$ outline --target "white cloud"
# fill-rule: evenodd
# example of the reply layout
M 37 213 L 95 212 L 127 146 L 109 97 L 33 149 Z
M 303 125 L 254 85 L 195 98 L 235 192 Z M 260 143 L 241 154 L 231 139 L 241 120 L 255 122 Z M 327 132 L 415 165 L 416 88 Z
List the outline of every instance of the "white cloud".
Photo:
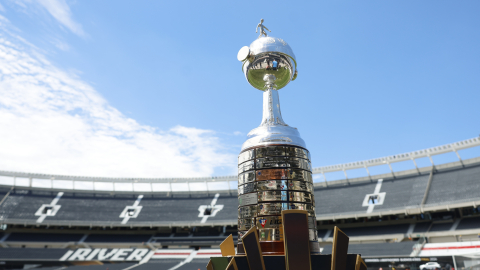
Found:
M 113 108 L 97 92 L 93 87 L 79 79 L 74 75 L 60 70 L 46 60 L 44 56 L 22 39 L 1 31 L 0 36 L 0 170 L 21 171 L 44 173 L 95 176 L 138 177 L 188 177 L 212 175 L 218 167 L 235 167 L 235 155 L 227 153 L 213 131 L 178 126 L 164 132 L 150 126 L 142 125 Z M 9 22 L 3 18 L 2 26 Z
M 65 0 L 38 0 L 39 3 L 58 21 L 74 33 L 80 36 L 86 36 L 81 25 L 73 20 L 70 8 L 69 7 Z
M 68 5 L 65 0 L 9 0 L 22 9 L 22 11 L 26 13 L 30 13 L 33 11 L 34 14 L 37 13 L 35 9 L 41 7 L 45 9 L 52 17 L 62 25 L 78 36 L 85 37 L 86 35 L 81 24 L 80 24 L 73 19 L 72 13 Z M 39 5 L 33 5 L 37 3 Z

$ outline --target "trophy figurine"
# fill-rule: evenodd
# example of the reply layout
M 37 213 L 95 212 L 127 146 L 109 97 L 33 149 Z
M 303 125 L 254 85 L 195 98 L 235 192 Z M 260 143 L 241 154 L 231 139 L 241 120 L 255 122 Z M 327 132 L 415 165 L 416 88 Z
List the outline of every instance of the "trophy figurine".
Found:
M 237 254 L 245 254 L 241 237 L 252 228 L 256 228 L 262 254 L 267 255 L 285 255 L 281 211 L 286 210 L 304 210 L 308 212 L 308 227 L 311 253 L 319 253 L 319 246 L 316 228 L 315 206 L 310 156 L 305 144 L 297 129 L 286 124 L 282 118 L 280 107 L 278 91 L 297 78 L 297 63 L 291 47 L 282 39 L 268 36 L 262 19 L 256 28 L 260 30 L 260 36 L 248 46 L 242 47 L 238 53 L 237 57 L 242 63 L 243 72 L 249 84 L 259 90 L 263 91 L 263 116 L 260 126 L 249 132 L 238 157 L 238 220 L 239 240 L 237 248 Z

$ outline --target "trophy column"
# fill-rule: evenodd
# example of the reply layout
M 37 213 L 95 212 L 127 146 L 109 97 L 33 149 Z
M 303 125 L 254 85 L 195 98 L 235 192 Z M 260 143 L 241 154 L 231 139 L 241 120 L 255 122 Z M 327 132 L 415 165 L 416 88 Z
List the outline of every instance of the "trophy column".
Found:
M 309 214 L 309 232 L 312 252 L 318 252 L 318 242 L 316 224 L 310 157 L 308 150 L 296 146 L 286 145 L 271 145 L 242 151 L 239 156 L 239 181 L 238 191 L 239 197 L 238 220 L 239 240 L 252 226 L 257 228 L 263 254 L 279 255 L 284 253 L 281 211 L 291 209 L 306 210 Z M 237 253 L 244 253 L 241 241 L 239 241 Z

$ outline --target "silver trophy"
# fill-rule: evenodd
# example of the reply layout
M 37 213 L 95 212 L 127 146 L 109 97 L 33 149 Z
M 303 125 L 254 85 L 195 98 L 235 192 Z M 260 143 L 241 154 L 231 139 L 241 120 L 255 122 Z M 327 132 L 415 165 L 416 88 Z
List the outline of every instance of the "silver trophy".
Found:
M 278 255 L 283 254 L 283 234 L 281 226 L 281 211 L 291 209 L 307 210 L 310 217 L 309 227 L 312 253 L 319 252 L 316 228 L 315 205 L 313 193 L 313 184 L 311 172 L 311 158 L 306 146 L 297 129 L 289 126 L 283 121 L 280 108 L 278 90 L 284 87 L 291 81 L 295 80 L 298 74 L 295 56 L 290 46 L 282 39 L 268 36 L 267 31 L 271 31 L 264 26 L 262 18 L 256 29 L 261 31 L 259 37 L 248 46 L 241 47 L 236 58 L 243 63 L 242 70 L 249 84 L 263 92 L 263 116 L 260 126 L 249 132 L 241 150 L 238 160 L 239 164 L 238 169 L 239 199 L 238 220 L 239 236 L 243 235 L 250 228 L 256 226 L 263 254 Z M 240 240 L 237 251 L 239 255 L 243 253 L 243 246 Z
M 242 145 L 242 150 L 255 146 L 262 145 L 268 145 L 272 143 L 295 145 L 305 148 L 305 143 L 296 128 L 288 126 L 282 119 L 279 101 L 278 90 L 284 87 L 291 81 L 295 80 L 298 74 L 295 56 L 290 46 L 282 39 L 268 36 L 264 29 L 266 28 L 263 24 L 263 18 L 257 28 L 260 28 L 261 34 L 250 46 L 245 46 L 241 48 L 237 55 L 237 59 L 243 63 L 242 69 L 247 80 L 252 86 L 264 92 L 263 107 L 263 115 L 261 125 L 248 134 L 248 140 Z

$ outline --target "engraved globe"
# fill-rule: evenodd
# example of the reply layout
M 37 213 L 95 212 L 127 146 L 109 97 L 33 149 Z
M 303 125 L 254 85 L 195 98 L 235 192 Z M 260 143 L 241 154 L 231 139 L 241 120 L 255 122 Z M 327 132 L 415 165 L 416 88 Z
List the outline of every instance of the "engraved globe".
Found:
M 253 42 L 248 46 L 241 48 L 237 56 L 238 60 L 243 62 L 243 66 L 242 68 L 247 81 L 254 87 L 265 92 L 268 88 L 272 88 L 278 90 L 286 86 L 291 81 L 296 79 L 297 73 L 295 56 L 290 46 L 282 39 L 268 36 L 269 37 L 260 37 Z

